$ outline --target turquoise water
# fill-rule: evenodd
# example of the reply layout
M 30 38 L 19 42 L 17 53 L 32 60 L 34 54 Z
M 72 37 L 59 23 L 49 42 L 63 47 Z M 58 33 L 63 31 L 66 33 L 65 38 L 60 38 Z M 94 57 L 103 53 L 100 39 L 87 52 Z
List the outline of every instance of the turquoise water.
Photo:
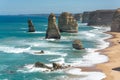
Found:
M 87 26 L 79 22 L 79 32 L 77 33 L 61 33 L 62 37 L 60 40 L 56 40 L 52 39 L 48 40 L 45 39 L 45 35 L 47 27 L 47 19 L 48 15 L 30 16 L 24 16 L 20 15 L 18 16 L 0 16 L 0 80 L 51 80 L 55 79 L 56 80 L 56 77 L 66 75 L 67 77 L 67 74 L 62 71 L 50 72 L 43 72 L 39 70 L 41 69 L 34 69 L 36 68 L 31 69 L 30 66 L 31 65 L 38 61 L 48 64 L 50 64 L 54 62 L 64 63 L 73 65 L 74 64 L 78 64 L 78 66 L 86 66 L 87 62 L 92 65 L 106 61 L 107 58 L 106 57 L 102 57 L 102 59 L 100 55 L 100 59 L 96 62 L 96 56 L 91 60 L 89 55 L 96 49 L 101 49 L 109 45 L 105 42 L 102 40 L 107 37 L 110 36 L 102 32 L 109 30 L 107 29 L 109 28 L 103 28 Z M 72 48 L 72 41 L 75 39 L 79 39 L 82 41 L 83 45 L 86 49 L 84 50 L 79 51 Z M 29 33 L 27 32 L 28 28 L 27 21 L 29 18 L 33 21 L 36 31 L 35 33 Z M 45 52 L 45 54 L 39 55 L 34 54 L 34 52 L 38 52 L 42 50 L 46 51 Z M 84 64 L 84 62 L 86 59 L 86 64 Z M 86 55 L 87 55 L 89 56 L 87 57 Z M 97 57 L 99 56 L 98 54 Z

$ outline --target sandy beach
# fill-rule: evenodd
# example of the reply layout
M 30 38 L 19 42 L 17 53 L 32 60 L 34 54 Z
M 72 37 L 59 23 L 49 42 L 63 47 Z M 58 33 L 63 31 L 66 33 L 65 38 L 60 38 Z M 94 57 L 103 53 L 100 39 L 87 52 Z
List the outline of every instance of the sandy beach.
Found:
M 107 77 L 103 80 L 120 80 L 120 72 L 118 71 L 112 70 L 113 68 L 120 67 L 120 33 L 114 32 L 107 32 L 107 33 L 112 35 L 113 37 L 109 39 L 105 40 L 110 42 L 110 46 L 105 49 L 99 51 L 101 52 L 101 53 L 108 56 L 109 57 L 109 61 L 105 63 L 99 64 L 98 63 L 97 68 L 103 71 L 106 75 Z

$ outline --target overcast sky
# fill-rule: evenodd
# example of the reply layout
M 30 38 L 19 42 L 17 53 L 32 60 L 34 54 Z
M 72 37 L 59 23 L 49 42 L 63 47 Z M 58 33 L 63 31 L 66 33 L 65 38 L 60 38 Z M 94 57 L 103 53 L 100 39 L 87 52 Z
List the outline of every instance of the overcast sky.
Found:
M 36 14 L 45 13 L 49 13 L 53 12 L 54 13 L 59 13 L 67 11 L 70 12 L 75 13 L 79 13 L 85 11 L 90 11 L 100 9 L 116 9 L 120 7 L 120 0 L 0 0 L 0 14 Z

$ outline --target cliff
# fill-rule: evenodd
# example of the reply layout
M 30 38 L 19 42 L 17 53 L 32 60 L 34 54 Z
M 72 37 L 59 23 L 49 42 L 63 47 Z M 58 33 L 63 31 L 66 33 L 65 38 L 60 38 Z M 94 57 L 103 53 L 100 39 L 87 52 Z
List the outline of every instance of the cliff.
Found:
M 111 28 L 112 33 L 113 32 L 120 32 L 120 8 L 118 9 L 117 9 L 113 16 Z
M 91 12 L 89 16 L 89 19 L 88 26 L 111 26 L 113 14 L 114 14 L 115 10 L 97 10 L 92 12 Z
M 78 13 L 80 14 L 74 14 L 74 18 L 78 21 L 81 21 L 82 19 L 82 13 Z
M 84 12 L 82 16 L 82 23 L 88 23 L 89 22 L 89 18 L 90 12 Z

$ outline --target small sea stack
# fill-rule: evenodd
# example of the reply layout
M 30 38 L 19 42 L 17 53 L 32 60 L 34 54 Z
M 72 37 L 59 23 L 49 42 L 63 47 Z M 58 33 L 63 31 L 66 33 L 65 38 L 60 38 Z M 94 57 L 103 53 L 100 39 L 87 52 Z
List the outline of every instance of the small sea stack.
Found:
M 28 32 L 35 32 L 35 30 L 34 26 L 32 22 L 33 21 L 29 19 L 28 22 L 28 29 L 29 27 Z
M 117 9 L 113 16 L 111 28 L 112 33 L 113 32 L 120 32 L 120 8 L 118 9 Z
M 77 40 L 74 40 L 72 45 L 73 47 L 74 48 L 78 50 L 84 49 L 80 40 L 79 39 L 75 39 Z
M 61 37 L 59 29 L 56 23 L 56 16 L 52 13 L 51 13 L 48 18 L 48 27 L 46 33 L 46 37 L 44 38 L 48 39 L 52 39 L 50 38 L 56 39 L 60 39 Z
M 58 26 L 60 30 L 60 32 L 64 32 L 73 33 L 77 33 L 78 31 L 78 23 L 77 22 L 71 13 L 65 12 L 64 12 L 59 16 L 58 21 Z

